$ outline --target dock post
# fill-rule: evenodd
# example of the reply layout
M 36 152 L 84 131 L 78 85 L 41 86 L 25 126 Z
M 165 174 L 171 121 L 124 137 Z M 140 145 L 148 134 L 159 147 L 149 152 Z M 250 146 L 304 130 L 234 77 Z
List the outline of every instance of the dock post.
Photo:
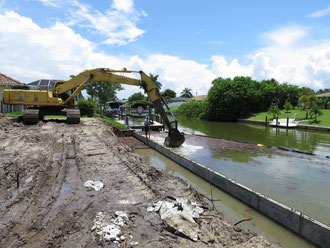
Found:
M 289 125 L 289 118 L 287 118 L 287 129 Z
M 128 124 L 128 116 L 126 114 L 126 126 L 130 126 Z
M 278 126 L 278 117 L 276 117 L 276 126 Z
M 268 117 L 266 115 L 265 120 L 265 125 L 268 126 Z

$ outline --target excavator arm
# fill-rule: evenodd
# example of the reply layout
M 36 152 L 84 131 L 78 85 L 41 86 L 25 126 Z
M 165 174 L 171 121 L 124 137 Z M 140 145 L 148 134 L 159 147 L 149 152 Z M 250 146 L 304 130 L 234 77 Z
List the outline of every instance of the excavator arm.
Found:
M 121 70 L 114 70 L 106 68 L 99 68 L 84 71 L 67 81 L 58 81 L 54 83 L 51 91 L 45 90 L 21 90 L 13 89 L 4 91 L 4 102 L 7 104 L 21 104 L 35 107 L 24 110 L 23 121 L 27 124 L 36 124 L 39 118 L 47 114 L 53 114 L 61 111 L 66 108 L 67 122 L 72 124 L 79 123 L 80 119 L 80 114 L 79 110 L 70 109 L 70 107 L 74 106 L 74 98 L 85 88 L 88 83 L 102 81 L 139 86 L 143 88 L 163 119 L 169 131 L 168 136 L 165 140 L 165 145 L 171 147 L 179 147 L 185 142 L 184 134 L 179 132 L 177 128 L 177 121 L 171 111 L 169 110 L 175 121 L 170 122 L 163 108 L 163 104 L 169 109 L 165 102 L 162 98 L 156 85 L 148 75 L 141 71 L 129 71 L 125 69 Z M 131 73 L 137 73 L 140 75 L 140 79 L 131 78 L 119 74 L 128 74 Z M 71 95 L 66 94 L 71 91 Z M 171 125 L 174 123 L 174 127 Z
M 73 89 L 75 90 L 68 99 L 65 100 L 63 104 L 67 104 L 74 99 L 75 96 L 85 88 L 88 83 L 95 82 L 104 81 L 117 83 L 131 85 L 139 86 L 143 88 L 147 94 L 150 100 L 154 105 L 167 127 L 169 131 L 168 136 L 165 140 L 165 145 L 171 147 L 177 147 L 181 146 L 184 142 L 185 138 L 183 133 L 179 132 L 177 128 L 177 121 L 175 117 L 161 96 L 158 89 L 156 85 L 149 76 L 142 71 L 129 71 L 125 69 L 121 70 L 115 70 L 104 68 L 99 68 L 97 69 L 87 70 L 79 74 L 71 79 L 67 81 L 59 81 L 54 84 L 53 89 L 53 93 L 56 95 L 60 95 Z M 140 73 L 140 80 L 116 74 L 115 73 L 127 74 L 130 73 Z M 165 111 L 164 110 L 163 105 L 165 105 L 169 110 L 175 121 L 170 122 Z M 173 122 L 175 124 L 173 128 L 172 126 Z

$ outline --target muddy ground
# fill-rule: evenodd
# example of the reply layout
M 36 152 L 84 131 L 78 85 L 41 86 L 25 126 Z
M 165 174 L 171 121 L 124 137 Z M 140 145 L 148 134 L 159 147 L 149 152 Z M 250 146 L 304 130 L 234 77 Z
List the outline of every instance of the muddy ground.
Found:
M 142 160 L 126 143 L 133 145 L 134 141 L 127 139 L 120 140 L 112 133 L 110 125 L 99 119 L 82 119 L 81 124 L 69 125 L 60 120 L 41 122 L 37 125 L 26 126 L 12 118 L 0 117 L 0 247 L 280 247 L 276 244 L 271 244 L 266 238 L 233 226 L 222 220 L 221 214 L 211 210 L 196 192 L 179 179 L 170 175 L 165 175 L 155 169 L 144 164 Z M 199 239 L 195 242 L 168 225 L 160 217 L 159 213 L 146 209 L 160 200 L 172 200 L 184 198 L 198 203 L 204 210 L 200 217 L 194 219 Z M 99 232 L 100 222 L 112 222 L 118 215 L 118 211 L 125 213 L 128 217 L 117 236 L 119 241 L 107 241 L 103 238 L 107 233 Z M 83 186 L 89 180 L 103 182 L 103 186 L 99 191 Z

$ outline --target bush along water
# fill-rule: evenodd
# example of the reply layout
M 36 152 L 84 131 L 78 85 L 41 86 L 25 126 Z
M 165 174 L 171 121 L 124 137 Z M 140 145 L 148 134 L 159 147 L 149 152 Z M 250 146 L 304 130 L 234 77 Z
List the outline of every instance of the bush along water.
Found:
M 204 101 L 199 102 L 199 101 L 192 100 L 192 101 L 185 103 L 181 105 L 177 108 L 174 111 L 176 115 L 181 115 L 190 118 L 199 118 L 203 119 L 206 111 L 206 102 Z

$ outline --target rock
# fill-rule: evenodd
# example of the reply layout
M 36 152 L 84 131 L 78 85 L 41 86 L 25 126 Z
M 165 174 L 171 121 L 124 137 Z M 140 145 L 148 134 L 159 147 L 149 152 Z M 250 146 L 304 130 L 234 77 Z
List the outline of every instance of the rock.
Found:
M 199 218 L 199 216 L 204 210 L 198 206 L 197 203 L 192 202 L 187 199 L 179 198 L 175 201 L 170 202 L 168 201 L 159 201 L 151 207 L 147 207 L 147 211 L 152 211 L 159 212 L 161 218 L 166 224 L 174 229 L 190 238 L 191 240 L 196 241 L 198 240 L 198 232 L 199 228 L 197 224 L 193 218 Z
M 102 187 L 103 189 L 104 184 L 100 181 L 95 181 L 89 180 L 85 182 L 84 185 L 85 187 L 94 189 L 95 191 L 99 191 Z

